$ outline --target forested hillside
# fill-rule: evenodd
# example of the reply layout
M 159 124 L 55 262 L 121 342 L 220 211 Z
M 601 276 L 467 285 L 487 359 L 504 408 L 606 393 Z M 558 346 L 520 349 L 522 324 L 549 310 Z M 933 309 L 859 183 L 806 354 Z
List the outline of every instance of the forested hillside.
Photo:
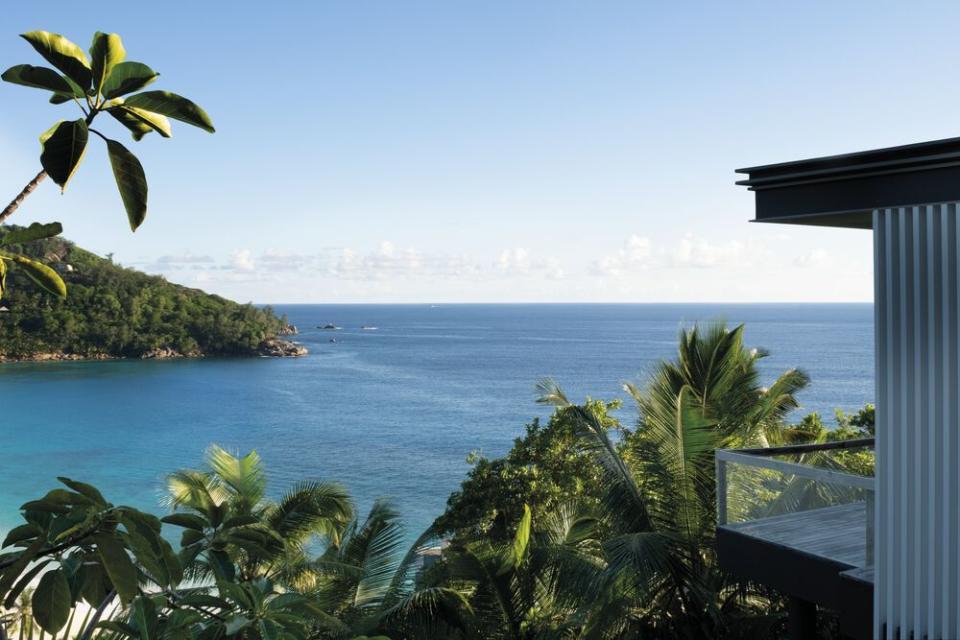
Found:
M 26 244 L 18 251 L 48 263 L 60 273 L 68 287 L 68 296 L 62 300 L 41 291 L 18 271 L 14 270 L 7 275 L 7 289 L 0 306 L 0 359 L 57 358 L 157 357 L 213 355 L 255 355 L 263 350 L 264 342 L 286 331 L 287 319 L 277 317 L 271 310 L 233 302 L 215 295 L 169 283 L 163 278 L 122 267 L 58 237 Z

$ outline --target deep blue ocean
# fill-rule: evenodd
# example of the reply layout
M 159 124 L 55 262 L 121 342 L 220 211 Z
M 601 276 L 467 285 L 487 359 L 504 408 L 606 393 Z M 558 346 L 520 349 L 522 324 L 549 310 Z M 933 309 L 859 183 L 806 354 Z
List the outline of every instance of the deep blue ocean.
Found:
M 804 368 L 813 380 L 801 397 L 804 412 L 817 411 L 831 419 L 835 408 L 853 410 L 874 399 L 872 305 L 303 305 L 275 307 L 301 329 L 297 338 L 311 353 L 300 359 L 221 359 L 68 363 L 21 363 L 0 365 L 0 414 L 4 431 L 0 484 L 0 531 L 16 521 L 17 506 L 55 486 L 55 476 L 65 475 L 101 486 L 109 500 L 159 512 L 164 474 L 178 468 L 197 465 L 210 442 L 243 452 L 254 448 L 263 456 L 274 495 L 301 478 L 336 479 L 348 486 L 362 510 L 378 496 L 392 496 L 404 514 L 410 538 L 429 524 L 467 473 L 466 455 L 476 449 L 491 457 L 505 453 L 530 419 L 550 412 L 535 403 L 534 383 L 548 375 L 560 382 L 571 398 L 624 398 L 623 381 L 642 382 L 657 360 L 674 357 L 679 329 L 694 322 L 717 320 L 745 324 L 748 344 L 771 351 L 762 368 L 769 379 L 790 367 Z M 621 419 L 634 421 L 634 408 L 625 403 Z M 343 328 L 335 332 L 318 329 L 328 322 Z

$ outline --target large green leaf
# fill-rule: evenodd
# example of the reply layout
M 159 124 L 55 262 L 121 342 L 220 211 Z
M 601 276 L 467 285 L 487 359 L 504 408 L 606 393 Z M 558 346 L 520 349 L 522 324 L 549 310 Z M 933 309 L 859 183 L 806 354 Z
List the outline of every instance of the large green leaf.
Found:
M 138 592 L 138 572 L 127 553 L 123 545 L 109 533 L 98 533 L 93 536 L 100 560 L 114 589 L 123 603 L 129 603 Z
M 83 118 L 73 121 L 60 121 L 40 136 L 40 141 L 42 146 L 41 163 L 44 169 L 53 181 L 63 190 L 79 165 L 85 152 L 88 138 L 88 127 Z
M 157 131 L 162 137 L 169 138 L 172 134 L 169 120 L 163 115 L 138 108 L 125 105 L 121 105 L 114 108 L 126 112 L 134 118 L 140 121 L 152 130 Z
M 68 101 L 71 96 L 82 98 L 84 94 L 75 83 L 72 83 L 52 69 L 45 67 L 40 67 L 27 64 L 20 64 L 7 69 L 0 77 L 4 81 L 24 86 L 43 89 L 51 91 Z
M 15 608 L 17 600 L 20 595 L 52 561 L 51 559 L 46 559 L 38 562 L 20 577 L 16 584 L 11 588 L 3 602 L 4 608 L 10 609 Z
M 45 538 L 41 536 L 33 540 L 28 547 L 21 552 L 15 561 L 4 569 L 0 574 L 0 598 L 5 597 L 9 590 L 22 573 L 37 556 L 46 543 Z
M 86 497 L 99 507 L 104 508 L 108 506 L 107 502 L 100 491 L 92 485 L 61 476 L 56 479 L 74 491 Z
M 519 566 L 522 562 L 529 544 L 531 529 L 531 512 L 529 506 L 524 504 L 524 513 L 518 525 L 514 538 L 512 546 L 507 552 L 504 557 L 497 575 L 502 575 L 507 573 Z
M 89 604 L 95 607 L 99 605 L 107 595 L 108 591 L 105 585 L 105 574 L 103 568 L 97 563 L 82 564 L 79 570 L 80 596 Z
M 146 65 L 138 62 L 130 61 L 116 64 L 102 86 L 101 91 L 104 97 L 111 99 L 136 91 L 152 83 L 159 75 Z
M 529 543 L 531 531 L 531 511 L 528 505 L 524 504 L 524 513 L 518 526 L 513 543 L 513 553 L 517 563 L 520 563 L 524 557 Z
M 8 233 L 0 237 L 0 245 L 6 245 L 19 244 L 45 238 L 53 237 L 62 233 L 62 225 L 58 222 L 44 224 L 38 223 L 33 223 L 28 227 L 15 230 Z
M 21 269 L 30 279 L 47 292 L 62 298 L 66 298 L 67 292 L 66 285 L 56 271 L 44 264 L 21 255 L 15 255 L 10 258 L 16 262 Z
M 119 34 L 106 34 L 98 31 L 94 35 L 90 50 L 91 60 L 92 85 L 94 92 L 99 92 L 115 66 L 124 61 L 126 53 Z
M 132 95 L 124 101 L 126 105 L 158 113 L 200 128 L 211 133 L 215 131 L 211 120 L 204 110 L 188 99 L 173 93 L 164 91 L 149 91 Z
M 137 598 L 133 605 L 130 618 L 131 625 L 138 630 L 140 640 L 155 640 L 156 636 L 155 633 L 157 625 L 157 615 L 155 606 L 153 602 L 149 597 L 143 596 Z
M 208 523 L 202 518 L 194 514 L 184 513 L 174 513 L 161 518 L 162 522 L 194 530 L 199 532 L 203 532 Z
M 52 570 L 43 575 L 36 589 L 33 594 L 31 602 L 33 615 L 40 627 L 49 633 L 53 634 L 60 630 L 67 622 L 72 606 L 72 600 L 68 580 L 62 570 Z
M 107 140 L 108 151 L 112 168 L 127 214 L 130 227 L 134 232 L 144 221 L 147 211 L 147 201 L 148 189 L 145 175 L 142 166 L 137 158 L 121 144 L 112 140 Z
M 85 90 L 90 87 L 92 75 L 88 61 L 83 51 L 79 46 L 60 35 L 44 31 L 33 31 L 21 35 L 39 53 L 56 68 L 65 74 Z
M 155 130 L 143 120 L 135 116 L 129 110 L 116 106 L 106 109 L 108 113 L 127 128 L 131 133 L 134 140 L 139 141 L 147 134 Z

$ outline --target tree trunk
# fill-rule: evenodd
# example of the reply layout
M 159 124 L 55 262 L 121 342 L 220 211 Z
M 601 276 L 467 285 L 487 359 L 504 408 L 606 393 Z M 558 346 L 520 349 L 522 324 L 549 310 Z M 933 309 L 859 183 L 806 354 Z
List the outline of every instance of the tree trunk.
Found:
M 14 199 L 0 214 L 0 224 L 4 223 L 17 209 L 23 201 L 30 193 L 34 191 L 39 184 L 48 174 L 42 169 L 21 191 Z

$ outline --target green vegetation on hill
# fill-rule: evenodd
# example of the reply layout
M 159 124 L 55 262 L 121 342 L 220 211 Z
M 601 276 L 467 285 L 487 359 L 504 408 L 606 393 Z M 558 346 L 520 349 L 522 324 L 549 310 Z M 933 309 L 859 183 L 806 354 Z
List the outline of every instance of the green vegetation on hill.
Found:
M 20 272 L 12 271 L 7 276 L 7 290 L 1 305 L 8 310 L 0 312 L 0 358 L 29 358 L 44 354 L 60 354 L 79 357 L 141 357 L 149 355 L 247 355 L 256 353 L 262 342 L 283 332 L 288 323 L 270 310 L 233 302 L 201 291 L 169 283 L 165 279 L 122 267 L 59 238 L 52 238 L 26 244 L 12 252 L 43 260 L 59 272 L 70 289 L 66 299 L 59 299 L 44 292 Z

